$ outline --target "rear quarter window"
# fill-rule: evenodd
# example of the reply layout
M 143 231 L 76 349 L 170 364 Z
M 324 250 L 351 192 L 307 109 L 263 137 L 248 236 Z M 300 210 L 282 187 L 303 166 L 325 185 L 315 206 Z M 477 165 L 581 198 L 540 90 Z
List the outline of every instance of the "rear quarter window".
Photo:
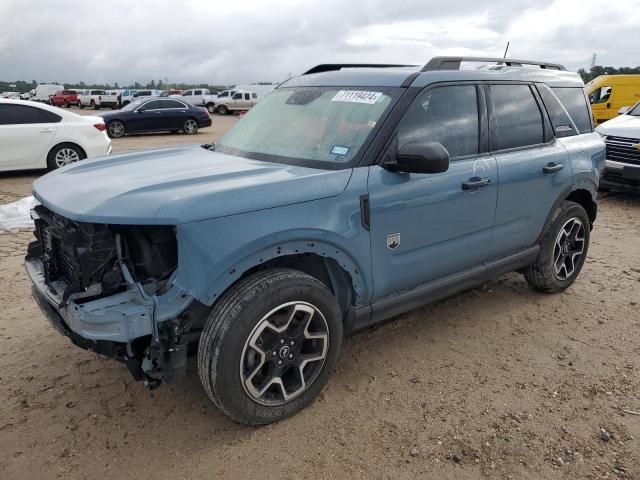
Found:
M 576 135 L 579 133 L 570 115 L 557 97 L 547 85 L 538 83 L 537 88 L 546 110 L 549 116 L 556 137 L 560 138 L 570 136 Z
M 579 133 L 588 133 L 593 131 L 592 118 L 589 109 L 586 97 L 582 88 L 561 88 L 551 88 L 571 116 L 578 129 Z

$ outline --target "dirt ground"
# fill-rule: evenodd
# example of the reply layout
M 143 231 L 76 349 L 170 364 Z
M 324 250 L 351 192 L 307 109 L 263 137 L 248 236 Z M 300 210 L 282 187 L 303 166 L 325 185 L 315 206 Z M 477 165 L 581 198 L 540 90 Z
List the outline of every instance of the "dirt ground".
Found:
M 49 326 L 31 298 L 22 259 L 31 233 L 0 234 L 0 312 L 0 479 L 98 478 L 215 479 L 277 478 L 282 479 L 521 478 L 640 478 L 640 416 L 622 410 L 640 412 L 640 197 L 612 195 L 602 199 L 587 263 L 577 282 L 563 294 L 549 296 L 532 292 L 519 274 L 509 274 L 483 287 L 418 310 L 346 340 L 338 366 L 323 393 L 309 408 L 281 423 L 257 429 L 233 424 L 213 406 L 201 388 L 193 359 L 186 379 L 151 392 L 132 380 L 124 366 L 73 346 Z M 214 116 L 214 126 L 193 137 L 173 135 L 127 137 L 114 142 L 115 152 L 178 143 L 204 143 L 216 139 L 236 118 Z M 35 174 L 0 175 L 0 204 L 28 195 Z

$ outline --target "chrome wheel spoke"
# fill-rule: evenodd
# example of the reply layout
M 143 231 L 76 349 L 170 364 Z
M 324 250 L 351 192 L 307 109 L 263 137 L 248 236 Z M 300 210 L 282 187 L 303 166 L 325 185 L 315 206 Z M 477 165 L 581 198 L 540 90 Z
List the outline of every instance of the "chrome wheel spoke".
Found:
M 574 217 L 565 222 L 556 237 L 553 254 L 553 267 L 555 276 L 560 280 L 565 280 L 573 275 L 582 258 L 585 248 L 585 227 L 583 223 L 580 219 Z
M 304 392 L 316 379 L 324 364 L 327 354 L 329 342 L 329 334 L 326 320 L 320 311 L 312 305 L 305 302 L 289 302 L 274 309 L 265 315 L 256 325 L 246 341 L 241 358 L 240 374 L 244 389 L 256 402 L 267 405 L 281 405 L 295 398 Z

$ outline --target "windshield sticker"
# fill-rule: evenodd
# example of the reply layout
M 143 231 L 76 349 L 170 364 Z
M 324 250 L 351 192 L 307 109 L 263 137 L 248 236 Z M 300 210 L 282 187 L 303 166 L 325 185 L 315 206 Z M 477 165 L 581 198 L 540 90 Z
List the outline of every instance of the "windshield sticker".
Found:
M 336 102 L 363 103 L 361 104 L 374 104 L 382 96 L 382 92 L 360 91 L 338 91 L 331 101 Z
M 336 155 L 346 156 L 351 148 L 343 146 L 338 145 L 334 145 L 336 146 L 333 146 L 330 153 Z

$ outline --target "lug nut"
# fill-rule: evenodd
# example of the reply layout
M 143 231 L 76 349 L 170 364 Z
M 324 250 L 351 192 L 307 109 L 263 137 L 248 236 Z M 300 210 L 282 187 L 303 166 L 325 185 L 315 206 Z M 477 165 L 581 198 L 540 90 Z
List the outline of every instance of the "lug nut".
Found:
M 282 365 L 282 360 L 279 360 L 278 363 L 278 365 Z
M 293 354 L 289 354 L 288 358 L 291 359 L 293 359 Z
M 276 351 L 273 351 L 272 354 L 274 356 L 276 356 Z
M 282 344 L 284 344 L 285 341 L 283 340 L 285 339 L 281 339 L 280 342 Z
M 292 342 L 291 340 L 290 345 L 293 346 L 295 342 L 293 340 Z

